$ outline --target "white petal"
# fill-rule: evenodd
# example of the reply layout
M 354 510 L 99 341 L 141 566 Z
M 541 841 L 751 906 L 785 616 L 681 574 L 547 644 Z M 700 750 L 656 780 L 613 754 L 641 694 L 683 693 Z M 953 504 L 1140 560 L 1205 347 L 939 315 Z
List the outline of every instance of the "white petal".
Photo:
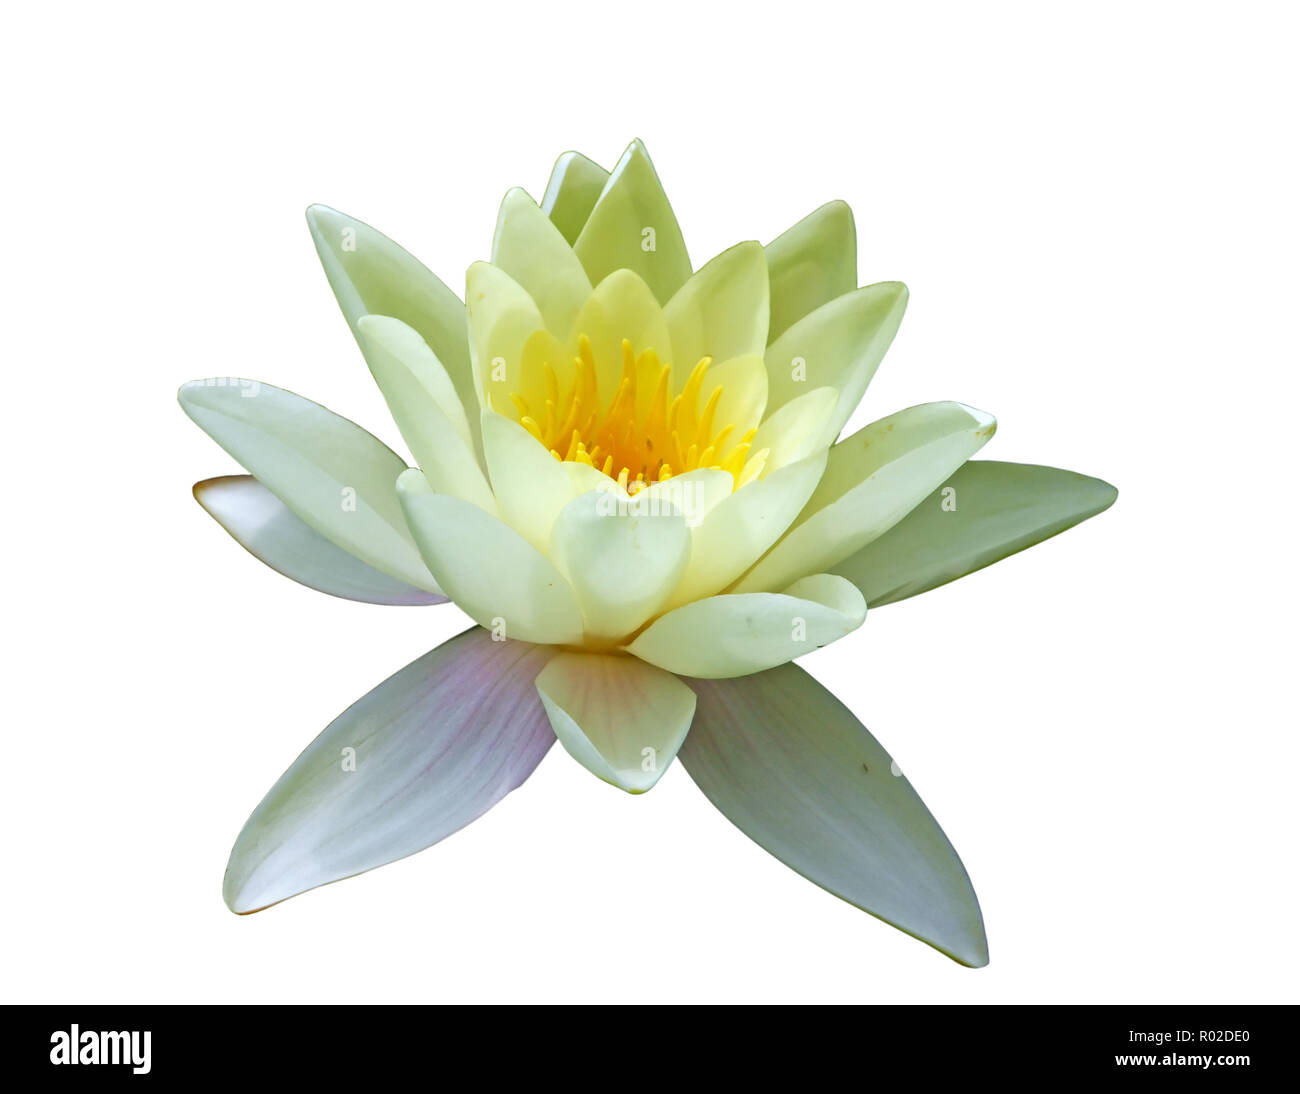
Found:
M 362 350 L 397 424 L 420 468 L 437 491 L 465 499 L 495 515 L 497 506 L 473 450 L 473 442 L 464 411 L 444 369 L 416 331 L 400 321 L 389 317 L 370 315 L 359 320 L 356 333 Z
M 727 594 L 699 600 L 676 609 L 659 618 L 627 647 L 633 654 L 671 672 L 690 677 L 717 678 L 747 675 L 791 660 L 837 640 L 860 626 L 866 615 L 866 603 L 855 584 L 827 573 L 803 578 L 780 593 Z
M 406 466 L 403 460 L 361 427 L 291 392 L 252 381 L 221 380 L 193 381 L 179 390 L 180 405 L 195 422 L 311 528 L 358 559 L 398 580 L 431 591 L 437 591 L 403 519 L 394 484 Z
M 556 226 L 522 189 L 514 188 L 508 192 L 500 208 L 493 245 L 492 263 L 502 269 L 532 297 L 549 329 L 562 335 L 569 330 L 581 305 L 590 293 L 592 286 L 579 260 Z
M 685 570 L 690 550 L 690 537 L 685 518 L 673 506 L 652 505 L 646 490 L 627 500 L 611 481 L 610 488 L 593 491 L 576 498 L 561 511 L 552 532 L 549 555 L 572 585 L 584 618 L 586 634 L 597 638 L 616 639 L 629 635 L 663 606 Z
M 582 639 L 582 619 L 570 585 L 549 561 L 500 520 L 459 499 L 433 493 L 419 471 L 409 470 L 398 479 L 397 492 L 422 554 L 446 594 L 476 622 L 509 638 L 548 644 L 575 644 Z
M 827 470 L 803 513 L 782 539 L 734 588 L 739 593 L 779 588 L 805 574 L 829 569 L 893 527 L 986 442 L 996 429 L 993 417 L 959 403 L 930 403 L 904 410 L 867 426 L 831 449 Z
M 391 605 L 422 605 L 446 602 L 446 597 L 405 584 L 363 563 L 310 528 L 251 475 L 222 476 L 194 484 L 194 498 L 242 547 L 274 570 L 303 585 L 334 596 L 362 602 Z
M 556 655 L 537 676 L 536 685 L 557 738 L 572 756 L 601 779 L 632 793 L 643 793 L 655 784 L 672 761 L 688 732 L 696 703 L 694 691 L 676 677 L 627 655 L 563 653 Z
M 530 775 L 555 740 L 532 684 L 551 652 L 522 642 L 496 642 L 484 631 L 475 627 L 428 653 L 385 681 L 341 714 L 299 756 L 249 817 L 232 850 L 224 885 L 225 903 L 238 914 L 256 911 L 307 890 L 402 858 L 441 840 L 483 814 Z
M 988 953 L 978 902 L 959 857 L 915 791 L 877 741 L 835 697 L 797 666 L 788 665 L 744 679 L 696 683 L 698 705 L 691 732 L 680 753 L 681 762 L 706 796 L 740 830 L 798 873 L 852 904 L 926 942 L 965 965 L 985 966 Z
M 840 395 L 820 442 L 830 445 L 851 416 L 900 326 L 907 303 L 907 288 L 899 282 L 885 282 L 860 288 L 828 303 L 797 322 L 769 347 L 766 356 L 770 378 L 769 408 L 775 410 L 801 394 L 809 385 L 834 387 Z
M 826 466 L 827 453 L 823 451 L 780 469 L 766 478 L 749 483 L 722 499 L 692 531 L 692 549 L 687 569 L 669 601 L 670 608 L 720 592 L 742 574 L 772 545 L 800 513 L 815 489 Z
M 361 317 L 370 313 L 395 317 L 415 329 L 441 362 L 453 383 L 460 402 L 474 415 L 476 400 L 468 343 L 465 307 L 455 293 L 403 248 L 370 226 L 321 204 L 307 209 L 307 221 L 326 276 L 354 335 Z M 471 419 L 469 429 L 476 435 L 477 422 Z
M 664 309 L 672 341 L 671 351 L 674 364 L 681 367 L 684 375 L 703 357 L 708 356 L 719 362 L 735 357 L 763 355 L 767 339 L 769 289 L 766 262 L 762 246 L 756 242 L 745 242 L 734 246 L 708 262 L 677 291 Z

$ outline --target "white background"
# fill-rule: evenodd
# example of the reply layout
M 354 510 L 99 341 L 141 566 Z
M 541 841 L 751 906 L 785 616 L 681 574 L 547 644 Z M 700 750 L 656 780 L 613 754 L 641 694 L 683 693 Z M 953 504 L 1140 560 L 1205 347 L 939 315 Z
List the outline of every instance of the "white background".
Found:
M 4 997 L 10 1001 L 1296 1001 L 1296 730 L 1297 168 L 1294 10 L 1280 5 L 852 5 L 303 5 L 29 7 L 5 26 L 4 409 L 5 522 Z M 599 782 L 554 748 L 533 779 L 479 822 L 428 852 L 247 918 L 230 915 L 219 898 L 226 853 L 248 812 L 301 747 L 362 692 L 466 624 L 457 608 L 389 609 L 334 600 L 288 582 L 243 553 L 190 499 L 191 482 L 236 468 L 175 406 L 175 387 L 194 376 L 249 375 L 307 395 L 399 441 L 317 265 L 301 210 L 319 200 L 358 216 L 403 242 L 453 287 L 488 249 L 498 201 L 513 183 L 540 197 L 554 157 L 573 146 L 609 167 L 632 136 L 647 141 L 698 264 L 739 239 L 770 239 L 824 200 L 846 198 L 858 214 L 860 281 L 906 280 L 913 298 L 903 329 L 851 427 L 920 401 L 953 397 L 997 414 L 1001 429 L 984 456 L 1070 467 L 1116 483 L 1119 503 L 1083 527 L 949 587 L 873 613 L 859 633 L 804 661 L 889 747 L 963 855 L 984 906 L 992 964 L 971 972 L 806 883 L 729 826 L 676 767 L 652 794 L 633 799 Z

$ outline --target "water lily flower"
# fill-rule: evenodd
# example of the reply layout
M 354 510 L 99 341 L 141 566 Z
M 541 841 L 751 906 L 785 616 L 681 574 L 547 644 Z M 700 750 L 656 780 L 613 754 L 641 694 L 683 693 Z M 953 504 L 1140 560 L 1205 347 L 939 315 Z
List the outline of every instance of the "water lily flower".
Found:
M 635 141 L 609 173 L 575 152 L 558 160 L 540 205 L 518 188 L 505 194 L 488 261 L 469 266 L 463 302 L 404 249 L 363 223 L 319 205 L 306 214 L 325 273 L 412 457 L 413 466 L 359 426 L 293 393 L 252 380 L 198 380 L 180 389 L 183 410 L 249 473 L 198 482 L 196 499 L 248 551 L 293 580 L 337 596 L 383 604 L 455 603 L 477 624 L 396 673 L 331 722 L 270 790 L 236 839 L 223 890 L 230 909 L 246 913 L 427 848 L 482 814 L 529 776 L 554 742 L 606 783 L 636 794 L 651 789 L 675 758 L 729 821 L 814 883 L 973 967 L 988 961 L 980 907 L 958 855 L 890 756 L 849 710 L 792 661 L 855 630 L 872 608 L 920 594 L 1049 537 L 1108 507 L 1116 493 L 1107 483 L 1053 468 L 969 460 L 995 432 L 992 416 L 953 401 L 912 406 L 839 438 L 901 323 L 908 291 L 897 281 L 858 286 L 854 218 L 843 202 L 825 204 L 767 246 L 744 241 L 695 269 L 645 146 Z

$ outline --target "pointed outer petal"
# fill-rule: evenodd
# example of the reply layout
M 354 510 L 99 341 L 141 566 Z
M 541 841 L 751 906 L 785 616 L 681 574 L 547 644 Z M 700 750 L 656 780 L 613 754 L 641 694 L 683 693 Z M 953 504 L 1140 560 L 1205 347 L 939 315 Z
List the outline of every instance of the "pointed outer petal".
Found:
M 764 251 L 758 242 L 742 242 L 721 253 L 702 267 L 673 296 L 664 309 L 672 340 L 672 361 L 687 371 L 705 355 L 721 362 L 733 357 L 763 354 L 767 341 L 769 284 Z
M 502 270 L 492 264 L 480 261 L 471 265 L 467 272 L 466 296 L 474 374 L 480 395 L 478 405 L 480 409 L 495 409 L 498 413 L 512 415 L 516 413 L 508 395 L 520 389 L 525 346 L 537 332 L 544 329 L 544 322 L 535 303 L 525 290 Z M 472 419 L 476 409 L 467 406 Z
M 785 467 L 766 478 L 751 482 L 723 499 L 693 531 L 691 557 L 686 571 L 667 604 L 670 609 L 710 596 L 725 588 L 754 563 L 778 538 L 801 512 L 823 474 L 827 461 L 827 453 L 823 451 Z
M 687 734 L 697 701 L 692 689 L 672 675 L 625 654 L 558 653 L 537 676 L 536 685 L 556 736 L 569 754 L 599 778 L 631 793 L 642 793 L 652 787 L 671 763 Z
M 608 172 L 580 153 L 571 151 L 561 154 L 553 169 L 541 205 L 571 247 L 576 241 L 609 177 Z
M 798 873 L 837 896 L 934 947 L 960 963 L 977 968 L 989 962 L 980 908 L 964 867 L 942 830 L 880 744 L 832 694 L 796 665 L 786 665 L 745 679 L 695 683 L 698 705 L 691 732 L 679 757 L 701 791 L 742 832 Z
M 670 507 L 682 514 L 689 529 L 698 528 L 714 508 L 731 496 L 734 488 L 734 478 L 729 472 L 718 469 L 701 468 L 654 484 L 637 495 L 638 499 L 644 496 L 652 512 L 666 513 Z
M 770 377 L 769 414 L 806 391 L 809 384 L 833 387 L 840 391 L 838 403 L 821 440 L 825 445 L 832 443 L 856 408 L 899 327 L 907 304 L 907 288 L 900 282 L 883 282 L 856 290 L 825 305 L 792 326 L 767 349 L 766 360 Z
M 829 443 L 825 436 L 840 397 L 835 388 L 822 387 L 810 391 L 786 403 L 772 413 L 769 388 L 768 416 L 759 427 L 750 448 L 752 454 L 768 448 L 769 453 L 764 474 L 768 475 L 791 463 L 801 460 L 815 452 L 827 450 Z
M 500 208 L 493 244 L 492 263 L 502 269 L 533 298 L 548 328 L 562 335 L 569 330 L 581 305 L 591 293 L 592 286 L 580 262 L 555 225 L 524 190 L 515 187 L 507 193 Z
M 474 413 L 476 399 L 468 345 L 465 307 L 455 293 L 408 252 L 374 228 L 326 206 L 313 204 L 306 212 L 307 222 L 328 281 L 355 335 L 359 319 L 368 313 L 395 317 L 415 329 L 440 361 L 452 381 L 459 401 L 470 411 L 469 426 L 477 441 Z
M 357 324 L 357 337 L 369 366 L 406 443 L 429 482 L 437 491 L 465 499 L 495 516 L 498 508 L 473 450 L 473 441 L 463 410 L 444 369 L 418 333 L 401 321 L 388 317 L 372 315 L 363 317 Z
M 576 349 L 579 336 L 586 335 L 590 340 L 596 364 L 598 391 L 602 406 L 608 409 L 616 396 L 623 369 L 622 342 L 628 340 L 637 354 L 652 348 L 663 358 L 668 352 L 671 340 L 663 312 L 649 286 L 632 270 L 618 270 L 602 280 L 582 307 L 570 333 L 569 344 Z M 654 385 L 640 384 L 638 390 L 638 407 L 642 414 L 646 414 Z M 677 386 L 682 383 L 683 371 L 674 368 Z
M 833 201 L 822 206 L 789 229 L 766 247 L 770 284 L 770 306 L 769 341 L 775 340 L 796 321 L 830 301 L 854 290 L 857 286 L 856 232 L 852 211 L 844 201 Z
M 1118 493 L 1109 483 L 1069 471 L 1042 466 L 991 461 L 969 461 L 956 471 L 944 484 L 889 531 L 837 565 L 833 571 L 855 582 L 872 607 L 899 601 L 953 581 L 1055 535 L 1109 508 Z
M 643 491 L 627 502 L 613 489 L 591 491 L 573 500 L 560 513 L 553 528 L 549 556 L 571 584 L 584 617 L 586 634 L 599 639 L 619 639 L 632 633 L 663 606 L 683 574 L 690 554 L 690 534 L 684 517 L 674 508 L 653 506 Z
M 861 625 L 868 610 L 864 599 L 854 584 L 833 575 L 817 574 L 801 579 L 780 593 L 723 594 L 690 603 L 661 616 L 626 648 L 638 657 L 678 675 L 699 678 L 725 678 L 751 674 L 787 662 L 837 640 Z
M 555 567 L 502 521 L 459 499 L 433 493 L 420 472 L 411 469 L 398 478 L 397 493 L 423 555 L 447 595 L 475 621 L 490 629 L 503 630 L 507 638 L 546 644 L 576 644 L 582 639 L 582 618 L 571 587 Z
M 786 534 L 734 588 L 734 592 L 753 592 L 781 587 L 804 574 L 828 570 L 891 529 L 985 444 L 997 427 L 992 416 L 956 402 L 940 402 L 911 407 L 865 427 L 831 449 L 826 472 L 804 510 Z
M 715 414 L 715 423 L 736 426 L 733 436 L 737 439 L 750 429 L 759 426 L 766 406 L 768 390 L 768 372 L 762 356 L 752 355 L 733 358 L 711 366 L 706 370 L 699 397 L 699 405 L 706 405 L 714 389 L 720 386 L 723 390 Z
M 493 488 L 503 520 L 539 552 L 545 555 L 549 548 L 552 527 L 561 510 L 584 490 L 569 472 L 570 466 L 555 460 L 548 450 L 521 426 L 499 414 L 485 411 L 482 422 L 484 452 Z
M 555 740 L 532 683 L 552 651 L 516 641 L 496 642 L 484 630 L 475 627 L 427 653 L 372 690 L 335 719 L 290 766 L 250 816 L 232 850 L 224 882 L 224 901 L 237 914 L 259 910 L 312 888 L 400 859 L 443 839 L 486 812 L 530 775 Z M 353 756 L 355 765 L 344 765 L 340 756 Z
M 309 588 L 345 599 L 383 605 L 426 605 L 446 602 L 447 598 L 396 580 L 363 563 L 312 530 L 251 475 L 229 475 L 196 482 L 192 490 L 198 503 L 248 552 L 279 573 Z
M 313 530 L 365 563 L 402 582 L 433 592 L 441 591 L 425 567 L 404 520 L 393 484 L 407 465 L 383 443 L 356 424 L 290 392 L 262 383 L 224 379 L 192 381 L 180 388 L 179 402 L 190 418 Z
M 680 228 L 644 145 L 638 139 L 629 146 L 614 169 L 573 247 L 593 283 L 598 283 L 617 269 L 632 269 L 644 279 L 661 303 L 666 303 L 691 275 L 691 266 Z

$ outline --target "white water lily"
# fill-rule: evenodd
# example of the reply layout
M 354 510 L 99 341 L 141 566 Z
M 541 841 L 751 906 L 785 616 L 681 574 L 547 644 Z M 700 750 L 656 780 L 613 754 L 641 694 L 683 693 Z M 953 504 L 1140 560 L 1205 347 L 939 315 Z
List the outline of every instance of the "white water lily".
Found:
M 910 407 L 837 440 L 899 327 L 908 294 L 896 281 L 857 287 L 855 232 L 847 205 L 826 204 L 770 244 L 740 243 L 693 271 L 678 225 L 643 146 L 634 141 L 611 173 L 573 152 L 559 158 L 540 206 L 517 188 L 504 197 L 489 261 L 469 267 L 463 303 L 408 252 L 363 223 L 318 205 L 307 216 L 325 272 L 413 458 L 414 467 L 356 424 L 266 383 L 197 381 L 180 389 L 182 408 L 250 473 L 199 482 L 196 498 L 246 549 L 288 577 L 334 595 L 389 605 L 453 601 L 478 624 L 388 679 L 338 717 L 294 763 L 255 810 L 234 846 L 224 885 L 228 906 L 246 913 L 425 848 L 474 819 L 528 777 L 556 738 L 576 760 L 605 781 L 636 794 L 650 789 L 677 756 L 706 795 L 745 833 L 809 879 L 971 966 L 988 960 L 979 906 L 958 857 L 914 791 L 858 720 L 791 660 L 854 631 L 873 607 L 914 595 L 982 567 L 1102 511 L 1115 497 L 1107 483 L 1051 468 L 968 461 L 994 433 L 993 417 L 953 401 Z M 355 771 L 339 771 L 343 747 L 355 749 Z

